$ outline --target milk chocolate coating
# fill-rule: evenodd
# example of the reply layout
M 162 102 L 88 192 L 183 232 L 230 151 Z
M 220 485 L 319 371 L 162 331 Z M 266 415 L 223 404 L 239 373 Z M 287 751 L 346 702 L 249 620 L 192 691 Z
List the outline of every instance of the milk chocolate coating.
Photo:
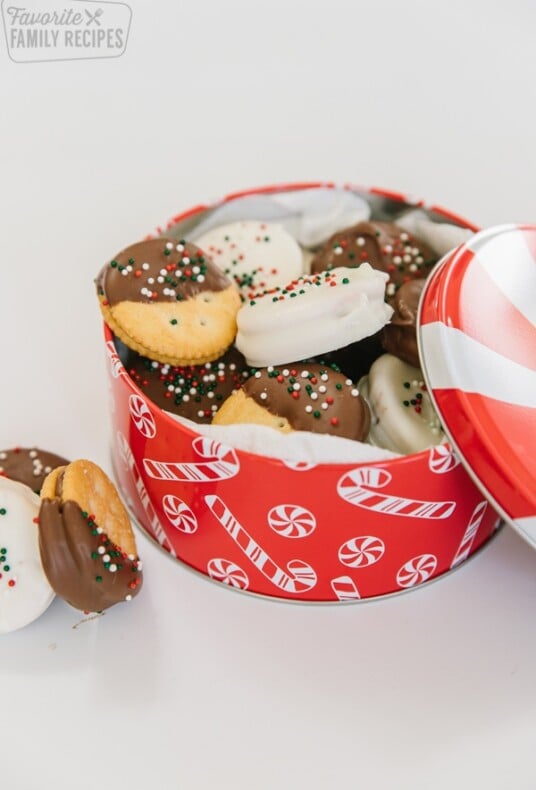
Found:
M 22 448 L 17 447 L 0 452 L 0 473 L 11 479 L 26 485 L 36 493 L 39 494 L 45 478 L 54 468 L 66 465 L 69 461 L 53 453 L 36 448 Z
M 293 429 L 325 434 L 327 433 L 360 441 L 365 439 L 368 434 L 370 426 L 370 412 L 367 404 L 359 394 L 353 382 L 340 373 L 327 366 L 314 363 L 300 364 L 295 363 L 275 368 L 264 368 L 259 370 L 249 378 L 243 386 L 244 393 L 273 414 L 287 419 Z
M 390 303 L 395 310 L 390 323 L 383 328 L 383 347 L 388 352 L 417 368 L 420 368 L 420 363 L 417 342 L 416 325 L 418 306 L 422 291 L 425 283 L 425 279 L 416 279 L 401 286 Z
M 423 242 L 393 223 L 374 221 L 363 221 L 352 227 L 334 234 L 317 252 L 311 262 L 311 271 L 315 273 L 339 267 L 357 267 L 364 262 L 369 262 L 372 267 L 389 275 L 386 290 L 388 297 L 405 282 L 411 279 L 426 277 L 432 265 L 437 261 L 437 255 Z
M 250 368 L 241 353 L 232 346 L 220 359 L 198 366 L 189 365 L 176 366 L 155 362 L 133 352 L 125 366 L 130 376 L 142 392 L 161 408 L 196 422 L 209 424 L 220 406 L 234 389 L 239 389 L 249 375 Z
M 57 594 L 74 607 L 83 611 L 98 612 L 136 595 L 142 587 L 142 573 L 138 558 L 129 559 L 108 538 L 105 533 L 97 533 L 97 527 L 84 516 L 80 507 L 76 502 L 68 500 L 60 505 L 58 500 L 42 499 L 39 515 L 39 548 L 44 571 L 51 586 Z
M 179 242 L 164 238 L 158 238 L 135 243 L 122 251 L 111 261 L 103 266 L 95 281 L 98 293 L 112 306 L 124 301 L 151 303 L 167 301 L 180 301 L 188 299 L 203 291 L 220 291 L 229 287 L 232 283 L 215 264 L 196 246 L 183 240 Z

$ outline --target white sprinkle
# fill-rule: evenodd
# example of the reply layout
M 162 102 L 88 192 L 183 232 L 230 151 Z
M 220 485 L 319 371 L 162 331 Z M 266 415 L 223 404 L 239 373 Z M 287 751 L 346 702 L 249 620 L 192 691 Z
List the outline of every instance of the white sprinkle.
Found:
M 261 378 L 261 374 L 262 375 L 260 371 L 257 371 L 255 374 L 255 378 Z
M 167 250 L 171 250 L 173 247 L 173 243 L 171 242 L 167 242 L 165 246 L 165 247 Z
M 351 395 L 355 397 L 357 397 L 359 396 L 359 392 L 358 389 L 355 388 L 351 390 Z
M 192 269 L 192 273 L 195 274 L 199 274 L 200 272 L 201 271 L 199 266 L 193 266 Z
M 297 382 L 293 384 L 293 390 L 295 391 L 299 391 L 301 389 L 301 385 Z
M 125 268 L 121 271 L 121 275 L 123 276 L 127 276 L 128 274 L 128 272 L 126 268 Z
M 320 377 L 322 381 L 328 381 L 329 379 L 329 378 L 328 374 L 324 373 L 320 376 Z
M 327 391 L 327 387 L 324 385 L 320 385 L 318 389 L 320 393 L 325 393 Z
M 105 552 L 105 548 L 103 546 L 99 546 L 97 550 L 99 554 L 104 554 Z
M 318 398 L 318 394 L 316 392 L 312 392 L 310 395 L 311 399 L 313 400 L 317 400 Z
M 309 374 L 309 372 L 305 370 L 303 372 L 302 370 L 301 377 L 304 378 L 308 378 Z
M 199 412 L 198 410 L 197 416 L 201 418 L 204 416 L 204 411 L 200 410 Z
M 159 274 L 164 277 L 168 274 L 167 273 L 166 268 L 165 270 L 164 268 L 160 270 Z
M 262 400 L 266 400 L 268 396 L 266 392 L 262 392 L 261 394 L 260 392 L 260 399 Z
M 417 271 L 418 267 L 415 263 L 413 263 L 409 266 L 409 270 L 413 272 Z
M 171 392 L 176 391 L 177 391 L 171 383 L 169 386 L 168 384 L 167 390 Z
M 153 277 L 149 277 L 151 278 L 148 278 L 147 283 L 153 285 L 155 281 Z
M 37 456 L 37 451 L 35 450 L 31 450 L 29 453 L 29 457 L 32 458 L 36 458 Z M 3 457 L 5 457 L 4 454 Z
M 389 283 L 387 286 L 386 291 L 387 295 L 390 296 L 394 295 L 396 289 L 394 284 L 393 283 Z
M 184 403 L 185 402 L 188 402 L 190 400 L 190 396 L 188 394 L 184 394 L 182 399 Z
M 144 262 L 141 268 L 146 271 L 150 268 L 150 264 L 146 262 Z
M 143 564 L 141 560 L 137 560 L 136 565 L 136 569 L 137 571 L 141 571 L 143 566 Z M 133 558 L 134 560 L 134 557 Z
M 343 253 L 343 248 L 339 246 L 334 249 L 334 253 L 337 255 L 339 255 Z
M 422 264 L 424 261 L 423 257 L 421 256 L 419 256 L 415 259 L 417 264 Z
M 111 572 L 116 572 L 117 570 L 117 566 L 115 563 L 111 563 L 108 569 Z
M 357 242 L 356 240 L 357 245 L 361 247 L 365 246 L 365 239 L 362 237 L 358 237 Z
M 310 405 L 308 405 L 305 407 L 305 411 L 308 413 L 311 413 L 313 409 L 314 408 Z
M 392 245 L 388 245 L 390 244 L 386 245 L 384 249 L 385 253 L 389 254 L 392 253 L 393 249 Z
M 161 284 L 164 282 L 164 277 L 160 276 L 158 276 L 157 281 L 160 285 Z
M 411 250 L 412 255 L 414 256 L 418 256 L 420 253 L 420 252 L 419 248 L 415 247 L 414 246 Z
M 111 560 L 111 556 L 109 554 L 105 554 L 103 557 L 103 562 L 110 562 Z
M 177 244 L 175 248 L 177 252 L 183 252 L 184 250 L 184 245 L 182 244 Z
M 282 373 L 285 377 L 289 376 L 289 371 L 288 369 L 284 369 Z
M 348 387 L 349 386 L 353 385 L 353 383 L 351 379 L 346 379 L 345 383 Z
M 328 404 L 325 402 L 321 404 L 321 408 L 324 410 L 326 410 L 328 408 Z
M 130 601 L 132 600 L 132 596 L 133 595 L 130 594 L 126 595 L 125 600 L 126 601 Z
M 397 255 L 398 256 L 394 256 L 393 259 L 394 264 L 398 265 L 402 263 L 402 259 L 401 257 Z
M 189 391 L 190 395 L 196 395 L 197 393 L 197 389 L 195 387 L 191 387 Z
M 411 256 L 412 255 L 406 254 L 403 257 L 403 261 L 406 263 L 410 263 L 412 259 Z
M 273 366 L 268 366 L 267 371 L 269 373 L 273 372 L 274 369 Z
M 190 258 L 186 256 L 182 258 L 182 263 L 187 264 L 191 263 L 190 262 Z
M 197 278 L 197 282 L 201 283 L 205 281 L 205 276 L 201 274 L 199 274 Z
M 404 232 L 400 234 L 400 237 L 401 241 L 407 241 L 409 238 L 408 234 Z
M 207 394 L 207 396 L 209 399 L 214 398 L 214 393 L 213 391 L 209 391 Z

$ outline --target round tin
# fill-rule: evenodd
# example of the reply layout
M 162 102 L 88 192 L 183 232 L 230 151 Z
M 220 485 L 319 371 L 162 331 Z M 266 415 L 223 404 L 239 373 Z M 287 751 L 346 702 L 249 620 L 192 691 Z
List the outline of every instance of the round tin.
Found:
M 449 444 L 390 461 L 356 464 L 319 464 L 297 463 L 248 453 L 209 439 L 186 428 L 145 397 L 127 374 L 112 332 L 104 326 L 111 400 L 113 462 L 119 486 L 138 524 L 173 557 L 223 585 L 272 598 L 309 602 L 352 602 L 405 591 L 434 579 L 460 565 L 490 538 L 500 523 L 498 516 L 464 468 Z M 396 193 L 343 186 L 368 199 L 375 219 L 393 219 L 410 206 L 420 206 L 433 218 L 476 230 L 471 224 L 446 211 Z M 251 194 L 267 194 L 301 189 L 334 188 L 335 184 L 317 183 L 268 187 L 230 195 L 212 206 L 199 206 L 173 218 L 159 233 L 186 236 L 196 220 L 215 207 Z

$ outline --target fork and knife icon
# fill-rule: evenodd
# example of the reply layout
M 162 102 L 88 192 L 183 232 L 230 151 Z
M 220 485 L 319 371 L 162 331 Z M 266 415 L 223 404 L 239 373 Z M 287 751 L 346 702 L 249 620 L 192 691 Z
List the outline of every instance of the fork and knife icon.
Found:
M 86 26 L 88 26 L 94 22 L 98 26 L 102 25 L 101 24 L 99 17 L 101 17 L 103 13 L 103 8 L 98 9 L 93 13 L 86 9 L 84 9 L 87 19 Z

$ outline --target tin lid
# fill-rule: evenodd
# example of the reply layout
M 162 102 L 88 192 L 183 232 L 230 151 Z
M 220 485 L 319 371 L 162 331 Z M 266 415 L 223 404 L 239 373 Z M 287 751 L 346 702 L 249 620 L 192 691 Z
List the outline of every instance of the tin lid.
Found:
M 470 475 L 499 514 L 536 548 L 536 226 L 504 225 L 477 233 L 467 242 L 446 255 L 428 280 L 422 296 L 418 319 L 418 342 L 424 377 L 432 400 L 441 418 L 447 435 Z

